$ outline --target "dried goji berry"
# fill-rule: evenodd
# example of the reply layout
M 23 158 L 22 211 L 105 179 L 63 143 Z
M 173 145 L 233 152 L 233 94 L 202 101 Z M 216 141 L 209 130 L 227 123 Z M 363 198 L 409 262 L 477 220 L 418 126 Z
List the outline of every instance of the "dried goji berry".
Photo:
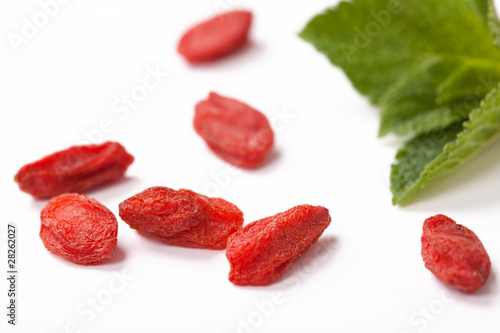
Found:
M 331 221 L 328 209 L 320 206 L 300 205 L 283 212 L 248 224 L 241 230 L 229 237 L 227 246 L 226 255 L 230 264 L 229 280 L 236 285 L 263 285 L 270 284 L 278 278 L 301 256 L 315 243 L 329 225 Z
M 150 236 L 154 237 L 168 244 L 186 247 L 217 249 L 224 249 L 229 235 L 240 229 L 243 223 L 243 213 L 234 205 L 220 198 L 210 198 L 186 189 L 175 190 L 165 187 L 151 187 L 119 204 L 119 215 L 130 227 Z
M 425 220 L 423 227 L 423 233 L 421 238 L 422 246 L 421 253 L 426 267 L 439 279 L 448 283 L 455 288 L 468 292 L 472 292 L 476 290 L 485 283 L 489 276 L 491 268 L 491 263 L 488 255 L 483 245 L 477 236 L 470 230 L 444 215 L 436 215 Z
M 244 45 L 247 40 L 252 18 L 252 13 L 248 11 L 233 11 L 216 16 L 195 26 L 186 32 L 181 39 L 178 46 L 178 52 L 191 62 L 200 62 L 213 60 L 226 55 L 238 49 Z
M 123 146 L 115 142 L 108 142 L 98 145 L 92 145 L 74 146 L 47 156 L 35 162 L 23 166 L 14 177 L 21 190 L 28 193 L 37 198 L 48 198 L 69 192 L 82 193 L 94 187 L 112 182 L 123 176 L 128 167 L 134 160 L 133 156 L 126 152 Z
M 236 100 L 224 97 L 212 92 L 207 100 L 202 101 L 197 104 L 195 108 L 194 127 L 196 131 L 206 142 L 213 152 L 226 161 L 237 166 L 249 168 L 255 168 L 262 164 L 267 154 L 273 146 L 274 136 L 273 132 L 267 119 L 262 113 L 243 103 Z
M 41 225 L 40 236 L 46 248 L 50 251 L 72 262 L 83 265 L 92 265 L 97 264 L 111 257 L 117 245 L 117 236 L 118 224 L 115 216 L 111 211 L 94 199 L 81 194 L 68 193 L 51 199 L 41 213 Z

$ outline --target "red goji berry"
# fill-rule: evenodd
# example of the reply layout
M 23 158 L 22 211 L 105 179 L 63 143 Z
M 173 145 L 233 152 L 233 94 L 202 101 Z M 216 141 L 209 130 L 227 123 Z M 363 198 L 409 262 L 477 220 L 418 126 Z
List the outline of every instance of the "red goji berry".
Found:
M 477 236 L 470 230 L 444 215 L 436 215 L 425 220 L 423 227 L 423 233 L 421 239 L 422 245 L 421 254 L 426 267 L 439 279 L 462 291 L 471 292 L 475 291 L 485 283 L 489 276 L 491 268 L 491 263 L 488 255 L 483 245 Z
M 220 198 L 210 198 L 186 189 L 175 190 L 165 187 L 151 187 L 119 204 L 119 215 L 130 227 L 164 242 L 173 245 L 196 248 L 222 249 L 226 247 L 227 237 L 241 228 L 243 223 L 243 213 L 234 205 Z
M 195 108 L 194 127 L 196 131 L 205 141 L 211 150 L 221 158 L 226 161 L 236 166 L 248 168 L 255 168 L 262 164 L 266 156 L 273 146 L 274 134 L 266 117 L 260 112 L 247 105 L 236 100 L 224 97 L 212 92 L 207 100 L 202 101 L 197 104 Z
M 214 60 L 233 52 L 243 46 L 247 40 L 252 18 L 252 13 L 248 11 L 232 11 L 215 17 L 199 24 L 195 26 L 186 32 L 181 39 L 178 46 L 178 52 L 191 62 L 201 62 Z
M 301 205 L 270 217 L 255 221 L 247 225 L 242 229 L 229 237 L 227 246 L 226 255 L 230 264 L 229 280 L 236 285 L 263 285 L 270 284 L 278 278 L 301 256 L 315 243 L 329 225 L 331 221 L 328 209 L 320 206 Z
M 117 236 L 118 224 L 115 215 L 96 200 L 81 194 L 68 193 L 51 199 L 41 213 L 41 223 L 40 236 L 46 248 L 50 251 L 72 262 L 83 265 L 92 265 L 97 264 L 111 257 L 117 245 Z
M 23 166 L 14 177 L 21 190 L 28 193 L 37 198 L 48 198 L 69 192 L 82 193 L 92 188 L 112 182 L 123 176 L 128 167 L 134 160 L 133 156 L 127 153 L 123 146 L 115 142 L 108 142 L 98 145 L 92 145 L 74 146 L 47 156 L 35 162 Z

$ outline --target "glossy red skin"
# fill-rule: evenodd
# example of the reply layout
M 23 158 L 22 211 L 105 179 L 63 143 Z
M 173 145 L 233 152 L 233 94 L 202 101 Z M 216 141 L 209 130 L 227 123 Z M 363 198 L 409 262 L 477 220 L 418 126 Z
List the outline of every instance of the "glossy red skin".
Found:
M 40 237 L 47 250 L 77 264 L 84 265 L 96 265 L 110 258 L 117 245 L 117 238 L 118 224 L 115 215 L 96 200 L 81 194 L 68 193 L 51 199 L 41 213 L 41 224 Z
M 230 235 L 241 228 L 243 223 L 243 213 L 234 205 L 220 198 L 210 198 L 186 189 L 175 190 L 165 187 L 152 187 L 122 202 L 119 206 L 119 215 L 130 227 L 150 236 L 154 237 L 168 244 L 185 247 L 214 249 L 218 250 L 225 249 L 227 240 Z
M 266 117 L 260 112 L 245 104 L 234 99 L 224 97 L 212 92 L 207 100 L 202 101 L 197 104 L 195 108 L 194 127 L 196 131 L 205 141 L 211 150 L 221 158 L 227 162 L 239 167 L 248 168 L 256 168 L 262 165 L 267 155 L 272 148 L 274 140 L 274 134 Z
M 248 11 L 232 11 L 212 18 L 193 27 L 186 32 L 182 37 L 178 45 L 178 52 L 191 62 L 202 62 L 211 61 L 227 55 L 241 48 L 246 42 L 248 38 L 248 33 L 251 26 L 252 18 L 252 13 Z
M 99 145 L 74 146 L 47 156 L 35 162 L 23 166 L 14 177 L 21 190 L 30 194 L 36 198 L 50 198 L 65 193 L 82 193 L 95 187 L 113 182 L 122 177 L 129 166 L 134 160 L 133 156 L 126 152 L 123 146 L 115 142 L 107 142 Z
M 422 246 L 421 252 L 425 265 L 437 278 L 460 290 L 467 292 L 472 292 L 478 289 L 485 283 L 489 276 L 491 268 L 491 263 L 488 255 L 483 245 L 477 236 L 470 230 L 444 215 L 436 215 L 425 220 L 423 227 L 423 233 L 421 238 Z
M 226 255 L 230 264 L 229 280 L 235 285 L 267 285 L 272 283 L 285 273 L 298 258 L 302 256 L 318 239 L 329 225 L 331 221 L 328 209 L 320 206 L 301 205 L 292 208 L 284 212 L 250 223 L 241 230 L 232 235 L 228 240 Z

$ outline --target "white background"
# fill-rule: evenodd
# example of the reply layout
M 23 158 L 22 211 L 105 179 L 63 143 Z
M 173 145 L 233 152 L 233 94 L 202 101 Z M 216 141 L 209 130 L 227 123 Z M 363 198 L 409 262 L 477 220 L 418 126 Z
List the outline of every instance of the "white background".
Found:
M 353 89 L 343 73 L 296 35 L 313 15 L 334 4 L 334 0 L 294 1 L 201 0 L 197 1 L 73 0 L 61 5 L 57 13 L 15 52 L 7 36 L 20 33 L 25 22 L 42 11 L 38 1 L 3 1 L 0 5 L 0 70 L 1 154 L 0 175 L 1 281 L 0 285 L 1 331 L 16 332 L 307 332 L 499 332 L 500 302 L 498 280 L 500 261 L 500 146 L 497 142 L 465 167 L 430 190 L 410 207 L 392 207 L 388 178 L 391 163 L 400 141 L 393 137 L 377 139 L 378 111 Z M 229 268 L 224 252 L 173 247 L 142 237 L 119 220 L 118 248 L 111 262 L 93 267 L 77 266 L 47 252 L 39 238 L 40 212 L 47 200 L 36 200 L 19 190 L 12 177 L 22 165 L 89 139 L 89 135 L 100 141 L 111 140 L 121 142 L 136 159 L 122 182 L 87 193 L 117 213 L 119 202 L 153 185 L 193 189 L 234 202 L 245 214 L 245 223 L 275 214 L 299 204 L 323 205 L 331 211 L 332 223 L 318 243 L 292 269 L 287 277 L 268 287 L 234 287 L 227 279 Z M 211 153 L 192 128 L 193 106 L 211 91 L 242 100 L 267 114 L 276 129 L 276 145 L 267 165 L 255 171 L 235 171 Z M 484 243 L 492 262 L 492 274 L 484 287 L 472 295 L 457 292 L 437 280 L 424 266 L 420 254 L 421 227 L 425 217 L 443 213 L 472 229 Z M 208 65 L 190 66 L 175 52 L 179 37 L 191 25 L 215 14 L 218 3 L 250 9 L 255 13 L 250 45 L 233 56 Z M 7 326 L 6 232 L 8 222 L 18 225 L 18 327 Z M 139 88 L 150 69 L 169 74 L 130 112 L 113 112 L 123 96 Z M 107 134 L 98 129 L 102 121 L 108 122 Z

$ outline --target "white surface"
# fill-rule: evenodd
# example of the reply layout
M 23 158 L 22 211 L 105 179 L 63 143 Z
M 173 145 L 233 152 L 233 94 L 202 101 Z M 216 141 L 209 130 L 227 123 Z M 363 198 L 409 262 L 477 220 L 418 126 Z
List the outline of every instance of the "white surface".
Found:
M 16 332 L 310 332 L 499 332 L 500 301 L 498 284 L 500 217 L 500 144 L 496 144 L 410 207 L 392 207 L 387 175 L 397 146 L 396 139 L 377 139 L 378 111 L 353 89 L 343 73 L 296 35 L 312 16 L 333 4 L 333 0 L 297 1 L 248 1 L 244 0 L 166 1 L 95 0 L 70 1 L 15 53 L 7 37 L 9 33 L 20 33 L 24 17 L 30 18 L 41 10 L 37 1 L 2 1 L 0 11 L 1 159 L 0 171 L 1 229 L 0 276 L 6 275 L 5 233 L 8 221 L 18 224 L 18 327 L 6 325 L 7 280 L 0 282 L 1 331 Z M 39 213 L 47 201 L 38 201 L 19 191 L 12 177 L 22 165 L 86 140 L 85 132 L 97 129 L 105 118 L 113 127 L 101 139 L 121 142 L 136 158 L 123 182 L 88 193 L 118 214 L 118 203 L 152 185 L 194 189 L 230 200 L 244 212 L 246 223 L 306 203 L 328 207 L 333 221 L 317 245 L 293 267 L 290 276 L 268 287 L 235 287 L 226 279 L 229 267 L 224 252 L 171 247 L 142 237 L 119 220 L 119 243 L 114 261 L 95 267 L 84 267 L 69 263 L 47 252 L 39 238 Z M 262 169 L 229 174 L 234 170 L 211 153 L 192 128 L 193 106 L 212 90 L 248 103 L 274 119 L 278 113 L 292 115 L 284 120 L 275 120 L 276 144 L 272 160 Z M 422 220 L 437 213 L 444 213 L 472 229 L 481 238 L 492 260 L 492 274 L 486 285 L 474 295 L 459 294 L 441 283 L 424 266 L 419 252 Z M 175 52 L 179 35 L 195 22 L 214 15 L 217 2 L 253 9 L 255 19 L 251 34 L 252 45 L 235 55 L 208 66 L 190 66 Z M 150 69 L 158 68 L 170 74 L 133 110 L 114 113 L 113 104 L 140 84 Z M 116 274 L 129 277 L 121 283 Z

